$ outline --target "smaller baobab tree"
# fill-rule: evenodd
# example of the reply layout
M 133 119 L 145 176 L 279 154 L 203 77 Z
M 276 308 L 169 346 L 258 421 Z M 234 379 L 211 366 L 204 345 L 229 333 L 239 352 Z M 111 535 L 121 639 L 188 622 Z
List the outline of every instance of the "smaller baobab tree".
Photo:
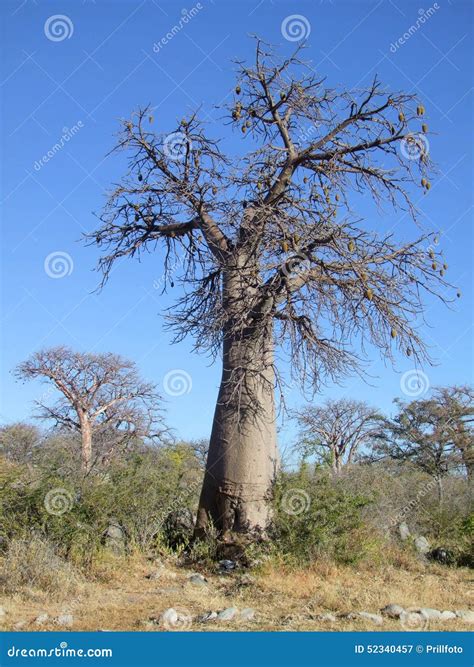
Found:
M 164 430 L 158 406 L 161 399 L 154 385 L 142 380 L 134 362 L 112 353 L 99 354 L 76 352 L 67 347 L 61 346 L 37 352 L 17 367 L 15 373 L 18 378 L 26 380 L 38 378 L 53 385 L 60 395 L 54 404 L 47 405 L 42 401 L 35 402 L 39 409 L 38 417 L 53 421 L 56 426 L 81 433 L 81 459 L 83 471 L 89 472 L 98 459 L 107 460 L 118 450 L 123 450 L 135 439 L 154 439 L 163 434 Z M 101 443 L 101 447 L 93 447 L 97 443 Z
M 346 399 L 330 400 L 319 406 L 309 406 L 295 414 L 300 428 L 298 447 L 305 456 L 316 456 L 318 461 L 329 462 L 334 475 L 339 475 L 344 465 L 351 464 L 364 445 L 369 445 L 374 437 L 380 432 L 380 424 L 381 416 L 371 407 L 364 402 Z

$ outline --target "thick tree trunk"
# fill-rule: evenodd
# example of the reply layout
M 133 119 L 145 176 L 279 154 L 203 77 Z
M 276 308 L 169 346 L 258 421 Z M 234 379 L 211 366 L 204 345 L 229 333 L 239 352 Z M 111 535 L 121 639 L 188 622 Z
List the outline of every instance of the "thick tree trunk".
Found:
M 232 532 L 248 534 L 264 534 L 269 522 L 272 488 L 278 460 L 277 451 L 274 394 L 273 345 L 271 323 L 244 332 L 224 334 L 222 378 L 215 412 L 204 481 L 199 506 L 196 528 L 196 537 L 203 537 L 211 523 L 222 536 Z

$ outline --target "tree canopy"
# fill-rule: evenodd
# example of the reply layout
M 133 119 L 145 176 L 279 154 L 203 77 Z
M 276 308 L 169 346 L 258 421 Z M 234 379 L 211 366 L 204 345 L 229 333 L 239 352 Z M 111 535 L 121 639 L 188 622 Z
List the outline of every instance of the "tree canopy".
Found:
M 153 131 L 154 118 L 150 108 L 141 108 L 124 124 L 115 150 L 127 152 L 130 171 L 113 190 L 101 218 L 102 224 L 88 239 L 107 250 L 99 263 L 106 279 L 118 258 L 137 256 L 160 245 L 165 251 L 164 289 L 179 284 L 182 291 L 166 315 L 179 340 L 191 333 L 198 347 L 219 353 L 224 331 L 241 332 L 273 319 L 275 340 L 288 346 L 296 376 L 316 385 L 327 375 L 333 378 L 360 369 L 367 341 L 380 348 L 384 356 L 392 359 L 394 346 L 419 361 L 427 358 L 426 348 L 415 326 L 423 312 L 423 291 L 449 301 L 445 272 L 448 266 L 433 242 L 436 235 L 427 233 L 410 242 L 397 242 L 394 232 L 381 233 L 369 229 L 353 207 L 357 194 L 368 194 L 379 207 L 385 203 L 417 220 L 417 211 L 411 194 L 412 185 L 427 193 L 432 165 L 423 139 L 428 128 L 422 117 L 426 110 L 413 94 L 386 91 L 376 77 L 366 90 L 336 91 L 301 58 L 301 49 L 287 59 L 278 58 L 271 48 L 258 39 L 254 66 L 238 62 L 234 101 L 225 109 L 223 123 L 239 133 L 250 148 L 242 155 L 227 155 L 196 112 L 182 118 L 168 136 Z M 230 303 L 223 293 L 223 277 L 238 275 L 243 289 Z

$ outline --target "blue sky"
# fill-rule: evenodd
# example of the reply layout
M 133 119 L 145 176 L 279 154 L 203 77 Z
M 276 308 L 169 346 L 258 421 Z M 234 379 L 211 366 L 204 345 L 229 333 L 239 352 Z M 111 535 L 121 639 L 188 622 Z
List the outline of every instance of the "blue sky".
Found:
M 192 380 L 189 393 L 167 397 L 168 421 L 183 438 L 208 436 L 220 373 L 219 365 L 191 353 L 192 340 L 171 347 L 160 313 L 172 301 L 153 287 L 163 274 L 158 255 L 150 255 L 140 263 L 130 260 L 119 265 L 102 293 L 93 293 L 100 277 L 93 271 L 99 253 L 81 242 L 81 235 L 97 226 L 94 212 L 100 212 L 105 192 L 125 169 L 122 157 L 105 157 L 113 144 L 119 118 L 128 116 L 138 105 L 154 105 L 156 131 L 167 133 L 184 114 L 202 104 L 212 134 L 218 138 L 229 132 L 219 122 L 220 113 L 213 108 L 229 95 L 234 85 L 232 58 L 253 58 L 253 33 L 281 47 L 282 53 L 290 53 L 296 44 L 284 38 L 281 27 L 286 17 L 296 14 L 304 17 L 305 30 L 310 30 L 306 55 L 331 86 L 352 88 L 367 85 L 376 73 L 388 88 L 416 92 L 424 102 L 431 131 L 430 152 L 439 169 L 428 197 L 415 193 L 425 229 L 440 230 L 440 243 L 450 267 L 450 280 L 461 287 L 463 296 L 451 311 L 429 300 L 425 334 L 438 366 L 423 369 L 429 385 L 472 382 L 472 23 L 472 2 L 446 1 L 423 4 L 431 14 L 402 44 L 398 41 L 420 17 L 420 4 L 412 1 L 353 1 L 202 0 L 194 17 L 156 52 L 153 48 L 196 3 L 114 0 L 2 1 L 3 28 L 2 99 L 2 377 L 0 414 L 3 423 L 31 417 L 33 400 L 45 393 L 40 384 L 23 385 L 15 381 L 10 370 L 39 347 L 64 344 L 83 350 L 114 351 L 136 360 L 144 375 L 162 387 L 167 372 L 182 369 Z M 403 396 L 400 378 L 414 367 L 409 359 L 398 358 L 395 371 L 371 350 L 370 385 L 351 377 L 340 387 L 328 386 L 317 399 L 346 395 L 365 399 L 382 409 L 390 410 L 394 396 Z M 396 224 L 403 235 L 416 235 L 415 225 L 388 211 L 383 219 L 363 204 L 369 228 Z M 64 253 L 67 276 L 54 279 L 51 274 L 51 254 Z M 62 15 L 66 37 L 47 28 L 49 17 Z M 40 160 L 68 132 L 74 136 L 47 162 Z M 225 144 L 230 151 L 241 152 L 243 139 L 235 134 Z M 303 401 L 296 387 L 287 392 L 288 405 L 296 406 Z M 283 445 L 292 441 L 293 426 L 285 424 L 280 434 Z

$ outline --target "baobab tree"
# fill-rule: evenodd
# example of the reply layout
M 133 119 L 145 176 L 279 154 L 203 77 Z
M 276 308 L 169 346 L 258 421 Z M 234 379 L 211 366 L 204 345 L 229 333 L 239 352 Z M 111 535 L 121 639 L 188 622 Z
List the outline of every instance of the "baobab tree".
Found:
M 298 448 L 304 455 L 315 456 L 329 463 L 334 474 L 339 476 L 344 465 L 351 464 L 364 445 L 368 447 L 381 430 L 381 415 L 374 409 L 362 401 L 341 399 L 329 400 L 319 406 L 310 405 L 299 411 L 295 415 L 301 430 L 298 442 Z
M 27 380 L 39 378 L 51 384 L 61 396 L 53 403 L 47 405 L 43 400 L 35 402 L 39 409 L 38 417 L 52 421 L 57 426 L 81 433 L 81 459 L 83 471 L 89 472 L 98 458 L 105 461 L 118 450 L 125 448 L 133 439 L 151 439 L 160 436 L 164 430 L 159 410 L 160 397 L 154 385 L 141 380 L 134 362 L 112 353 L 98 354 L 77 352 L 63 346 L 38 351 L 16 368 L 16 377 Z
M 173 132 L 166 136 L 154 133 L 152 109 L 143 107 L 124 122 L 115 149 L 128 153 L 129 170 L 108 198 L 99 227 L 89 235 L 89 242 L 104 249 L 100 262 L 104 283 L 117 259 L 135 257 L 158 246 L 164 257 L 163 290 L 176 286 L 181 289 L 174 308 L 168 310 L 168 324 L 175 329 L 175 342 L 194 335 L 196 348 L 222 357 L 222 371 L 196 528 L 197 535 L 203 534 L 211 522 L 221 534 L 231 530 L 251 534 L 264 531 L 269 519 L 269 502 L 277 461 L 274 393 L 279 381 L 274 349 L 289 352 L 294 375 L 316 389 L 324 377 L 334 378 L 360 369 L 367 340 L 380 349 L 385 357 L 393 358 L 395 348 L 420 360 L 426 359 L 426 348 L 415 324 L 423 310 L 423 291 L 444 297 L 443 261 L 435 245 L 428 251 L 431 235 L 422 233 L 413 241 L 396 242 L 394 234 L 367 230 L 352 207 L 363 194 L 416 218 L 417 211 L 410 197 L 410 186 L 420 184 L 428 192 L 430 160 L 421 137 L 428 128 L 419 121 L 425 110 L 412 94 L 386 92 L 376 79 L 365 91 L 334 91 L 300 58 L 300 49 L 283 61 L 270 48 L 257 39 L 255 65 L 237 62 L 237 82 L 232 103 L 225 108 L 223 124 L 238 135 L 249 152 L 228 157 L 195 111 L 179 120 Z M 417 159 L 410 159 L 417 145 L 422 148 Z M 422 134 L 411 134 L 411 125 Z M 308 124 L 312 132 L 301 131 Z

